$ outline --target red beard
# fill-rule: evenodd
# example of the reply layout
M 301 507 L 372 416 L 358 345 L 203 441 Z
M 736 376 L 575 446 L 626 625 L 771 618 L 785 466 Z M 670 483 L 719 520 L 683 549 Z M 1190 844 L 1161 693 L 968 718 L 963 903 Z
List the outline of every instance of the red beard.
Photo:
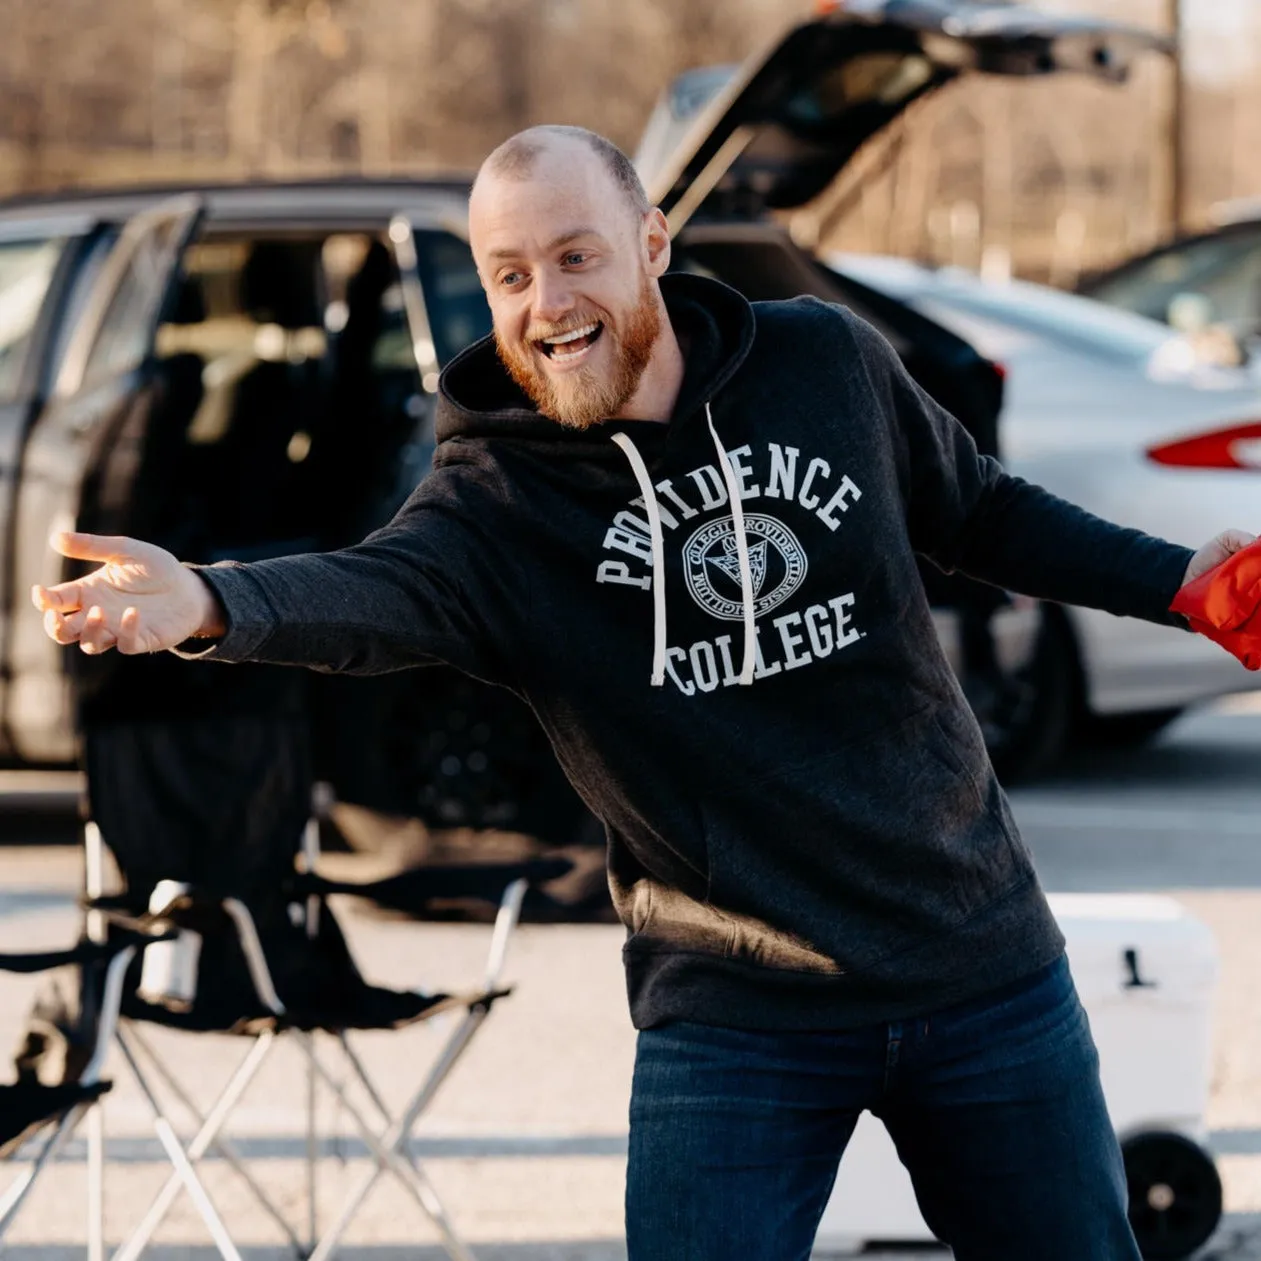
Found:
M 631 311 L 620 335 L 609 320 L 603 319 L 600 340 L 608 340 L 613 359 L 612 371 L 600 376 L 592 369 L 580 368 L 559 383 L 536 366 L 534 347 L 504 341 L 496 328 L 495 337 L 498 355 L 515 383 L 542 414 L 569 428 L 585 429 L 616 414 L 635 393 L 661 330 L 655 287 L 645 275 L 638 305 Z

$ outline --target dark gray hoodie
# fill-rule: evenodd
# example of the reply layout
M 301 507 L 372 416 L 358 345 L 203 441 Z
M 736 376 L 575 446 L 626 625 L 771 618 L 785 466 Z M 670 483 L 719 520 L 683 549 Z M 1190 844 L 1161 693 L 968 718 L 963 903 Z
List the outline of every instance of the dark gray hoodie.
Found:
M 671 319 L 686 348 L 686 379 L 670 424 L 619 420 L 576 433 L 538 415 L 505 375 L 489 340 L 471 347 L 444 372 L 435 467 L 391 523 L 354 548 L 200 570 L 223 601 L 229 632 L 205 655 L 373 674 L 441 660 L 518 693 L 535 711 L 573 785 L 608 829 L 611 890 L 629 934 L 624 951 L 633 1019 L 640 1028 L 679 1018 L 748 1028 L 837 1029 L 921 1013 L 995 989 L 1053 960 L 1064 946 L 968 708 L 938 644 L 914 554 L 1011 590 L 1175 625 L 1167 610 L 1190 556 L 1188 550 L 1106 523 L 1002 471 L 907 375 L 885 339 L 850 312 L 810 299 L 752 305 L 712 280 L 672 275 L 662 282 Z

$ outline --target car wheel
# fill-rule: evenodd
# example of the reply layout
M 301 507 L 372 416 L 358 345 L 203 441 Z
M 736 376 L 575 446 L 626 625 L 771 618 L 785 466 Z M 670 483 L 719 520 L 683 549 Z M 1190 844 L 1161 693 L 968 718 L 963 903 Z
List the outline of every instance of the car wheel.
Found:
M 1083 723 L 1082 735 L 1086 742 L 1096 747 L 1118 748 L 1137 747 L 1153 739 L 1186 711 L 1182 706 L 1128 713 L 1088 716 Z
M 1211 1157 L 1195 1142 L 1178 1133 L 1153 1131 L 1130 1137 L 1122 1145 L 1129 1200 L 1128 1218 L 1145 1261 L 1178 1261 L 1191 1255 L 1214 1234 L 1222 1214 L 1222 1183 Z
M 1080 693 L 1080 672 L 1072 632 L 1061 614 L 1045 606 L 1032 653 L 1019 669 L 984 682 L 964 681 L 964 688 L 982 731 L 997 774 L 1004 784 L 1029 779 L 1048 769 L 1063 753 L 1069 740 Z

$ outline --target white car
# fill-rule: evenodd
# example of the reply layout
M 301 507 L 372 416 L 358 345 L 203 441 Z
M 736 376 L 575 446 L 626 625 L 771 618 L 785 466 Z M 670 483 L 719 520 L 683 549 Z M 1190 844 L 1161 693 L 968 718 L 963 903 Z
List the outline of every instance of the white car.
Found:
M 1231 525 L 1261 533 L 1261 378 L 1253 367 L 1230 368 L 1202 362 L 1194 345 L 1163 324 L 1081 297 L 1022 281 L 989 282 L 958 268 L 935 269 L 892 257 L 830 255 L 826 261 L 838 274 L 899 299 L 966 339 L 1007 371 L 1000 435 L 1004 462 L 1016 473 L 1107 519 L 1195 547 Z M 1248 671 L 1219 648 L 1200 636 L 1094 611 L 1066 607 L 1054 613 L 1063 625 L 1057 648 L 1066 660 L 1043 663 L 1043 669 L 1077 672 L 1081 710 L 1099 732 L 1136 739 L 1152 734 L 1190 705 L 1227 693 L 1261 687 L 1261 674 Z

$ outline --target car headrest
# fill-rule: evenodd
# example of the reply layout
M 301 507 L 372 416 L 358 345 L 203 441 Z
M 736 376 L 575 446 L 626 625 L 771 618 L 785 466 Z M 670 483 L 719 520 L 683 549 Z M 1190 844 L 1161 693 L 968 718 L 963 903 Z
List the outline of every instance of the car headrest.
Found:
M 248 315 L 260 323 L 273 323 L 287 329 L 323 326 L 323 316 L 317 292 L 319 244 L 315 242 L 262 241 L 254 245 L 242 273 L 241 282 L 241 304 Z
M 199 279 L 193 276 L 184 275 L 180 279 L 172 309 L 166 321 L 170 324 L 181 325 L 194 325 L 204 323 L 207 318 L 207 308 L 203 289 Z

